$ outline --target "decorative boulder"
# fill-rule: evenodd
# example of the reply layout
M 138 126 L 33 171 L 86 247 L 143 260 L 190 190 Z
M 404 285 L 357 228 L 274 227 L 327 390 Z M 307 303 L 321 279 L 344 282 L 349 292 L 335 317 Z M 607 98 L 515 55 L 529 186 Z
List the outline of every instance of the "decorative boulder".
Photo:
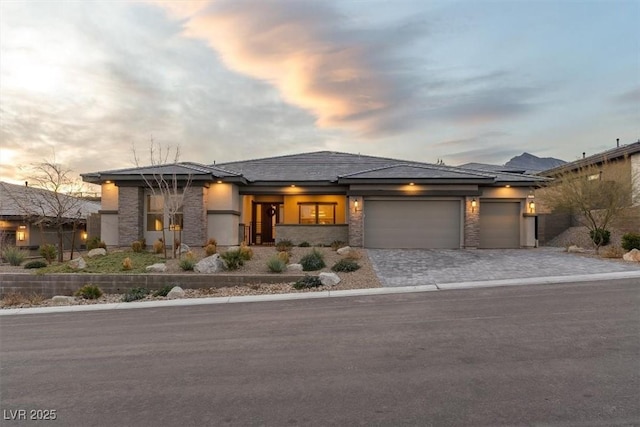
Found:
M 88 257 L 102 256 L 106 255 L 106 249 L 102 248 L 97 248 L 90 250 L 87 254 Z
M 190 247 L 187 245 L 183 243 L 182 242 L 177 250 L 179 252 L 177 253 L 184 254 L 190 251 Z
M 338 284 L 341 280 L 337 274 L 330 272 L 322 272 L 319 274 L 319 278 L 323 286 L 334 286 Z
M 351 247 L 349 246 L 344 246 L 346 247 L 342 247 L 338 249 L 337 248 L 337 252 L 340 256 L 341 255 L 347 254 L 351 252 Z
M 80 258 L 73 259 L 68 262 L 69 267 L 70 267 L 75 270 L 80 270 L 86 268 L 87 265 L 85 261 L 82 257 L 78 257 Z
M 570 253 L 584 253 L 585 251 L 584 249 L 580 247 L 575 245 L 572 245 L 567 248 L 567 252 Z
M 67 305 L 72 303 L 75 302 L 75 297 L 71 296 L 62 296 L 58 295 L 53 297 L 52 298 L 51 300 L 54 305 Z
M 185 292 L 182 288 L 178 286 L 174 286 L 167 295 L 167 299 L 175 299 L 182 298 L 185 296 Z
M 221 259 L 219 254 L 214 254 L 210 256 L 205 258 L 204 258 L 197 263 L 194 267 L 194 271 L 198 273 L 214 273 L 225 270 L 225 262 Z
M 623 260 L 633 262 L 640 262 L 640 250 L 634 248 L 630 251 L 624 254 L 623 256 Z
M 146 271 L 149 272 L 164 272 L 168 269 L 167 268 L 166 264 L 162 263 L 156 263 L 146 267 Z
M 301 264 L 297 263 L 287 264 L 287 271 L 303 271 L 303 267 Z

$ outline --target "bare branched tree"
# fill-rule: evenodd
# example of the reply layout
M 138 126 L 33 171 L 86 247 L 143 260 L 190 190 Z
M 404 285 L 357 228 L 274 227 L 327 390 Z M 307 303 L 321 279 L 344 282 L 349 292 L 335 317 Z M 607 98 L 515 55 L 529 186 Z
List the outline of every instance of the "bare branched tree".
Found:
M 180 257 L 179 248 L 176 243 L 182 240 L 182 223 L 177 220 L 183 209 L 185 194 L 191 185 L 193 177 L 192 173 L 178 174 L 176 166 L 179 162 L 180 156 L 180 146 L 173 147 L 169 146 L 164 148 L 151 138 L 149 146 L 149 162 L 151 166 L 148 170 L 142 167 L 142 163 L 134 147 L 132 147 L 135 165 L 141 169 L 140 175 L 153 196 L 159 197 L 162 201 L 163 213 L 169 220 L 167 225 L 163 219 L 162 236 L 164 247 L 164 255 L 167 259 L 166 244 L 166 230 L 173 232 L 172 251 L 173 257 L 177 252 Z
M 30 165 L 28 173 L 29 179 L 28 184 L 31 188 L 27 191 L 12 191 L 9 195 L 19 208 L 26 220 L 39 227 L 44 241 L 44 230 L 46 226 L 56 229 L 58 252 L 58 261 L 63 262 L 65 226 L 72 225 L 74 232 L 72 239 L 72 249 L 75 242 L 75 231 L 77 224 L 84 215 L 83 208 L 85 202 L 82 199 L 68 195 L 81 193 L 83 188 L 82 182 L 72 176 L 74 172 L 55 162 L 55 153 L 53 159 Z
M 634 183 L 637 179 L 633 174 L 628 158 L 617 161 L 605 160 L 601 165 L 587 165 L 574 170 L 566 171 L 555 177 L 554 181 L 543 190 L 541 195 L 546 205 L 553 210 L 572 213 L 582 225 L 586 226 L 592 235 L 597 252 L 602 244 L 602 239 L 597 237 L 610 229 L 612 222 L 620 217 L 626 208 L 630 207 L 633 199 Z

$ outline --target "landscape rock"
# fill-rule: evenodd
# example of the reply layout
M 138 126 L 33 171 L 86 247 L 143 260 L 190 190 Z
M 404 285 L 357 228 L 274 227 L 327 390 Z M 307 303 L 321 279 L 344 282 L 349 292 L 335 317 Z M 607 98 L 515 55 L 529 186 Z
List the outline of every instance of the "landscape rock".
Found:
M 623 256 L 623 260 L 633 262 L 640 262 L 640 250 L 634 248 L 630 251 L 624 254 Z
M 70 260 L 68 263 L 69 267 L 75 270 L 80 270 L 86 268 L 87 265 L 85 260 L 81 257 Z
M 346 247 L 342 247 L 336 250 L 339 255 L 344 255 L 350 253 L 352 249 L 351 248 L 350 246 L 344 246 Z
M 177 251 L 181 254 L 184 254 L 190 251 L 191 250 L 189 246 L 183 243 L 181 243 Z
M 585 251 L 584 249 L 580 247 L 575 245 L 572 245 L 567 248 L 567 252 L 570 253 L 584 253 Z
M 221 259 L 219 254 L 214 254 L 210 256 L 205 258 L 204 258 L 197 263 L 194 267 L 194 271 L 198 273 L 214 273 L 222 271 L 225 269 L 225 262 Z
M 297 263 L 287 264 L 287 270 L 290 271 L 303 271 L 303 267 L 301 264 Z
M 71 296 L 64 296 L 56 295 L 58 296 L 53 296 L 51 300 L 54 305 L 67 305 L 72 303 L 75 302 L 75 297 Z
M 338 284 L 341 280 L 337 274 L 330 272 L 322 272 L 319 274 L 319 278 L 321 282 L 324 286 L 334 286 Z
M 146 271 L 149 272 L 164 272 L 168 269 L 167 268 L 166 264 L 162 263 L 156 263 L 146 267 Z
M 185 296 L 185 292 L 182 288 L 178 286 L 174 286 L 167 295 L 167 299 L 175 299 L 182 298 Z
M 97 248 L 90 250 L 87 254 L 87 256 L 91 258 L 91 257 L 100 256 L 105 256 L 106 254 L 106 249 L 102 248 Z

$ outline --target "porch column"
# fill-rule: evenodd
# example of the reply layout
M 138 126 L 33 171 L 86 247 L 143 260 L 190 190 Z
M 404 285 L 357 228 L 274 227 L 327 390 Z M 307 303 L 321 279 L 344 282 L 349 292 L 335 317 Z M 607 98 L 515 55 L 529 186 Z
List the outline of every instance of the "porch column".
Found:
M 204 193 L 204 188 L 197 186 L 190 186 L 185 192 L 183 202 L 183 225 L 182 238 L 184 243 L 190 246 L 199 246 L 204 245 L 207 239 L 207 228 L 206 213 Z
M 465 202 L 464 236 L 464 248 L 469 249 L 474 249 L 478 248 L 480 239 L 479 232 L 479 212 L 481 208 L 479 198 L 473 197 L 466 197 Z M 473 206 L 475 200 L 475 207 Z
M 348 208 L 349 240 L 348 245 L 354 247 L 362 247 L 363 245 L 364 226 L 363 221 L 363 209 L 364 207 L 363 198 L 358 196 L 348 196 Z

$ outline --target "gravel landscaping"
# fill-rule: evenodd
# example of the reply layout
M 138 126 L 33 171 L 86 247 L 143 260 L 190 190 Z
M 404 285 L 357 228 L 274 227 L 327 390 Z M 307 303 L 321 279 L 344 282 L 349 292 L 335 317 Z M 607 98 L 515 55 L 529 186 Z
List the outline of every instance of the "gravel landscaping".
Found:
M 293 289 L 293 282 L 286 277 L 294 275 L 299 276 L 301 272 L 296 272 L 271 273 L 282 277 L 282 283 L 270 284 L 256 284 L 241 286 L 201 289 L 185 289 L 185 298 L 219 297 L 272 294 L 324 291 L 328 288 L 324 286 L 317 288 L 299 290 Z M 342 281 L 334 286 L 330 290 L 339 290 L 382 287 L 369 259 L 366 250 L 358 249 L 353 249 L 354 255 L 361 268 L 353 272 L 336 272 Z M 267 260 L 277 253 L 274 247 L 252 246 L 253 257 L 237 270 L 224 272 L 239 275 L 268 273 Z M 28 297 L 20 297 L 15 294 L 0 300 L 0 308 L 22 308 L 59 305 L 53 303 L 52 299 L 44 299 L 36 295 Z M 317 248 L 324 256 L 326 267 L 317 271 L 303 272 L 304 274 L 317 275 L 322 272 L 331 272 L 331 266 L 346 256 L 338 254 L 330 248 Z M 78 305 L 112 303 L 122 302 L 123 294 L 106 294 L 95 300 L 87 300 L 79 298 L 75 298 L 71 305 Z M 184 271 L 180 268 L 178 259 L 170 259 L 166 260 L 167 274 L 198 274 L 188 271 Z M 310 253 L 312 248 L 306 247 L 295 247 L 291 249 L 290 263 L 297 263 L 303 255 Z M 34 274 L 34 272 L 21 267 L 11 266 L 7 264 L 0 264 L 0 273 L 15 273 Z M 200 259 L 206 256 L 202 248 L 191 248 L 196 258 Z M 140 301 L 163 300 L 167 298 L 148 295 Z M 224 252 L 225 248 L 220 248 L 218 252 Z

